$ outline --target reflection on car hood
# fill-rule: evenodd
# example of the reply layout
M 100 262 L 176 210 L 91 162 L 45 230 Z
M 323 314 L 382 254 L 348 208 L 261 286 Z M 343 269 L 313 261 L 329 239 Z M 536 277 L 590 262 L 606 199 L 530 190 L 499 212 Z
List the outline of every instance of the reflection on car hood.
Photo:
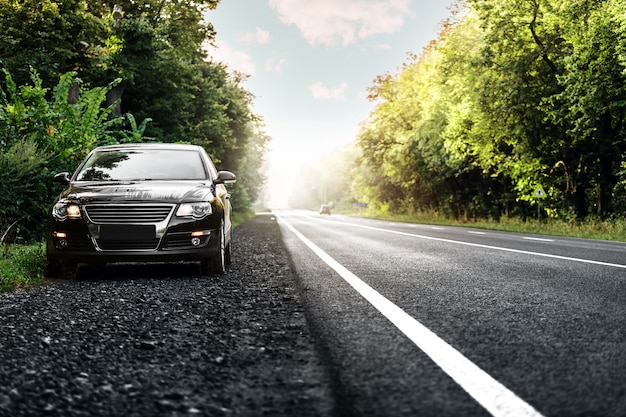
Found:
M 212 198 L 211 189 L 206 183 L 179 181 L 144 181 L 140 182 L 74 182 L 61 194 L 61 198 L 78 201 L 83 204 L 97 202 L 151 201 L 173 203 L 199 201 L 207 201 Z

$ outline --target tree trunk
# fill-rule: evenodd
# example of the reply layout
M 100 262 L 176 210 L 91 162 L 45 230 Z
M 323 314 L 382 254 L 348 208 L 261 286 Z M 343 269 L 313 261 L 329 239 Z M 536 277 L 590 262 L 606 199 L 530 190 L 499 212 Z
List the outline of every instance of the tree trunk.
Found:
M 106 102 L 107 106 L 111 106 L 115 104 L 115 106 L 112 111 L 112 116 L 117 117 L 122 116 L 121 100 L 125 87 L 125 83 L 120 83 L 107 92 L 106 98 Z
M 613 138 L 619 134 L 613 130 L 611 126 L 611 116 L 607 111 L 601 118 L 598 134 L 599 149 L 598 161 L 599 165 L 598 170 L 597 212 L 602 218 L 611 212 L 611 202 L 616 179 L 613 168 L 617 150 L 612 146 Z

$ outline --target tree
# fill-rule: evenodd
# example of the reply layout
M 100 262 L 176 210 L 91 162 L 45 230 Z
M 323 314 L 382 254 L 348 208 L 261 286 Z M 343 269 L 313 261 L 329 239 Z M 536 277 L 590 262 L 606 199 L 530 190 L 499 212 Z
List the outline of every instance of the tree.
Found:
M 452 214 L 474 216 L 527 215 L 532 191 L 538 183 L 543 184 L 550 196 L 545 205 L 549 215 L 564 218 L 583 218 L 592 212 L 604 216 L 611 215 L 626 202 L 625 124 L 626 5 L 616 0 L 569 2 L 560 0 L 461 0 L 455 13 L 444 23 L 439 37 L 418 56 L 412 56 L 396 76 L 387 74 L 376 79 L 370 95 L 378 104 L 357 140 L 363 154 L 361 167 L 377 169 L 382 175 L 377 178 L 358 178 L 357 191 L 387 189 L 390 183 L 399 195 L 371 192 L 372 198 L 411 201 L 415 208 L 442 209 Z
M 54 86 L 61 75 L 71 71 L 78 71 L 83 77 L 110 60 L 110 55 L 114 51 L 105 21 L 90 11 L 87 2 L 80 0 L 1 0 L 0 5 L 0 61 L 3 67 L 10 70 L 16 83 L 20 85 L 30 82 L 29 68 L 35 68 L 40 75 L 44 86 L 48 88 Z
M 551 112 L 554 122 L 569 127 L 567 134 L 572 139 L 569 145 L 576 157 L 572 162 L 577 164 L 575 170 L 586 178 L 590 187 L 595 188 L 595 201 L 582 200 L 579 204 L 586 204 L 578 210 L 584 215 L 588 210 L 586 205 L 594 205 L 596 213 L 604 217 L 616 208 L 611 203 L 626 148 L 626 134 L 625 130 L 626 112 L 626 67 L 623 58 L 624 45 L 626 40 L 626 22 L 624 4 L 615 0 L 571 5 L 565 9 L 566 40 L 571 44 L 571 52 L 563 60 L 564 74 L 558 79 L 563 91 L 555 97 L 556 105 Z M 582 189 L 581 200 L 589 191 Z M 568 23 L 571 19 L 576 19 L 576 24 Z M 572 184 L 575 188 L 581 184 Z

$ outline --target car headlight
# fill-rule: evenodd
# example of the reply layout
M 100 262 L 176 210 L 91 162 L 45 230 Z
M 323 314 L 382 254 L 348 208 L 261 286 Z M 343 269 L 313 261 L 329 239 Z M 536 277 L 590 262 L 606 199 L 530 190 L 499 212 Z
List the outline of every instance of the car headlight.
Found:
M 81 218 L 80 208 L 77 204 L 71 203 L 59 202 L 54 205 L 52 212 L 54 218 L 60 221 L 63 221 L 69 218 L 72 219 L 77 219 Z
M 197 202 L 195 203 L 184 203 L 180 205 L 177 211 L 176 215 L 179 217 L 191 217 L 197 220 L 201 219 L 211 214 L 212 214 L 212 208 L 210 202 Z

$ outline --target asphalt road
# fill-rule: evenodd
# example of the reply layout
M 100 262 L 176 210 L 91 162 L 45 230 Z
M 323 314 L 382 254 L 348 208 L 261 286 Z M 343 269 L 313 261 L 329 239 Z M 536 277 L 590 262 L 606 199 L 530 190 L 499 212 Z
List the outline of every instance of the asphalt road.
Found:
M 626 245 L 621 243 L 376 221 L 302 211 L 275 211 L 299 281 L 309 323 L 323 361 L 329 369 L 336 416 L 626 416 Z

